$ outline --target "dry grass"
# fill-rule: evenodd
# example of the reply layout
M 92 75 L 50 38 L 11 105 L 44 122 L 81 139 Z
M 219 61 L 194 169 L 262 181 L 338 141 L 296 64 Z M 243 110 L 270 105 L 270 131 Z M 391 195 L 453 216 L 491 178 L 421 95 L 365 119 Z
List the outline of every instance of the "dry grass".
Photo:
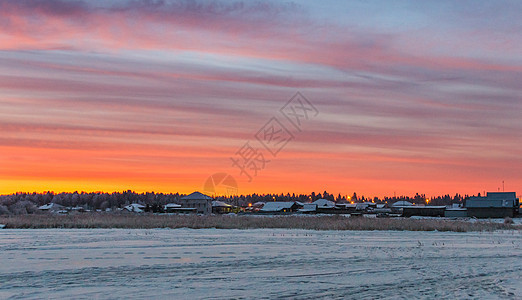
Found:
M 0 216 L 0 224 L 5 224 L 7 228 L 137 228 L 149 229 L 154 228 L 191 228 L 195 229 L 208 228 L 231 229 L 278 228 L 324 230 L 378 230 L 421 231 L 452 231 L 457 232 L 502 230 L 509 229 L 522 230 L 522 226 L 509 224 L 495 223 L 485 221 L 475 222 L 429 219 L 424 220 L 397 218 L 385 218 L 381 219 L 360 217 L 356 218 L 348 218 L 341 216 L 315 216 L 311 217 L 295 216 L 279 216 L 269 217 L 247 216 L 202 216 L 192 215 L 114 214 L 87 213 L 74 215 L 36 215 Z

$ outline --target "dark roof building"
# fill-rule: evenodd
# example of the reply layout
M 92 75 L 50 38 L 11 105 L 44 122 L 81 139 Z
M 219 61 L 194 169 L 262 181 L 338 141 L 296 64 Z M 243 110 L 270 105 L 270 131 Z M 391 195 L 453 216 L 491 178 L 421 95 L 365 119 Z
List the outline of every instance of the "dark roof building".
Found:
M 465 206 L 468 212 L 468 216 L 480 218 L 497 218 L 512 217 L 519 213 L 519 199 L 516 198 L 516 193 L 512 192 L 495 192 L 491 193 L 487 193 L 486 197 L 471 197 L 465 201 Z

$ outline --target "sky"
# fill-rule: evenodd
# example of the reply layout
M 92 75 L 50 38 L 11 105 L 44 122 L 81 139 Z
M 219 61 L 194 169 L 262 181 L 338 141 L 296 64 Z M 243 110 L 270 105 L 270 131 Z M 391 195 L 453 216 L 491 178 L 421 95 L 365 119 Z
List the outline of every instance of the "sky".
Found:
M 504 189 L 522 194 L 522 121 L 522 26 L 520 1 L 246 1 L 153 0 L 131 1 L 0 0 L 0 194 L 23 192 L 119 191 L 123 190 L 190 193 L 195 190 L 208 191 L 207 179 L 221 179 L 226 173 L 236 184 L 213 183 L 224 193 L 299 193 L 324 192 L 346 195 L 356 192 L 365 196 L 473 194 Z

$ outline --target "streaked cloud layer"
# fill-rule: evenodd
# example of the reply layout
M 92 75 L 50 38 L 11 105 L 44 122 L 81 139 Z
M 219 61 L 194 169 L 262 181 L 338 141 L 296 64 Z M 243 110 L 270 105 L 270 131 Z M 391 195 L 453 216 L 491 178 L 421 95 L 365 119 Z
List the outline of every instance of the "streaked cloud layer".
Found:
M 520 149 L 522 142 L 522 54 L 522 22 L 517 14 L 522 8 L 519 1 L 438 1 L 434 3 L 373 1 L 293 1 L 111 1 L 0 1 L 0 194 L 18 191 L 122 190 L 188 192 L 201 188 L 206 178 L 216 172 L 228 172 L 238 179 L 241 193 L 298 192 L 362 193 L 366 195 L 468 193 L 496 190 L 505 179 L 507 188 L 519 191 L 522 186 Z M 249 183 L 230 162 L 230 157 L 264 125 L 299 90 L 320 110 L 319 116 L 303 125 L 303 131 Z

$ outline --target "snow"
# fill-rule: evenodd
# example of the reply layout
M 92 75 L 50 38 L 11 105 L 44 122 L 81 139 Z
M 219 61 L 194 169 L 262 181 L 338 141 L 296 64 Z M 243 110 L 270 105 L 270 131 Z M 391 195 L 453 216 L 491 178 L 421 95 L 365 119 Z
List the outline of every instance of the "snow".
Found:
M 292 208 L 293 205 L 294 207 L 295 202 L 267 202 L 260 211 L 265 212 L 278 212 L 283 210 L 284 209 L 288 209 Z
M 319 207 L 335 207 L 335 202 L 330 201 L 326 199 L 319 199 L 313 202 L 312 203 L 312 204 L 316 204 Z
M 392 204 L 393 207 L 403 207 L 408 206 L 406 207 L 412 206 L 414 205 L 410 202 L 406 201 L 398 201 Z
M 51 209 L 54 204 L 55 203 L 51 203 L 43 205 L 39 207 L 37 208 L 41 210 L 46 210 Z
M 55 203 L 50 203 L 43 205 L 37 208 L 40 210 L 58 210 L 62 208 L 63 208 L 63 206 Z
M 400 298 L 404 299 L 433 298 L 522 299 L 522 260 L 519 255 L 522 248 L 522 235 L 520 231 L 507 231 L 476 233 L 370 231 L 320 231 L 277 229 L 235 230 L 206 229 L 202 230 L 178 229 L 129 230 L 125 229 L 40 229 L 24 230 L 5 229 L 0 232 L 0 298 L 59 299 L 63 298 L 86 299 L 108 298 L 215 299 L 244 298 L 295 298 L 304 299 L 327 298 Z
M 233 207 L 233 206 L 227 203 L 221 201 L 215 200 L 216 201 L 212 201 L 212 207 Z
M 144 212 L 144 210 L 146 207 L 140 204 L 134 203 L 129 205 L 128 205 L 123 208 L 131 212 L 134 212 L 139 213 Z
M 178 204 L 174 203 L 169 203 L 165 205 L 164 206 L 165 209 L 172 208 L 181 208 L 182 206 Z
M 317 205 L 312 203 L 305 203 L 303 206 L 303 208 L 298 210 L 300 212 L 315 212 L 317 209 Z

